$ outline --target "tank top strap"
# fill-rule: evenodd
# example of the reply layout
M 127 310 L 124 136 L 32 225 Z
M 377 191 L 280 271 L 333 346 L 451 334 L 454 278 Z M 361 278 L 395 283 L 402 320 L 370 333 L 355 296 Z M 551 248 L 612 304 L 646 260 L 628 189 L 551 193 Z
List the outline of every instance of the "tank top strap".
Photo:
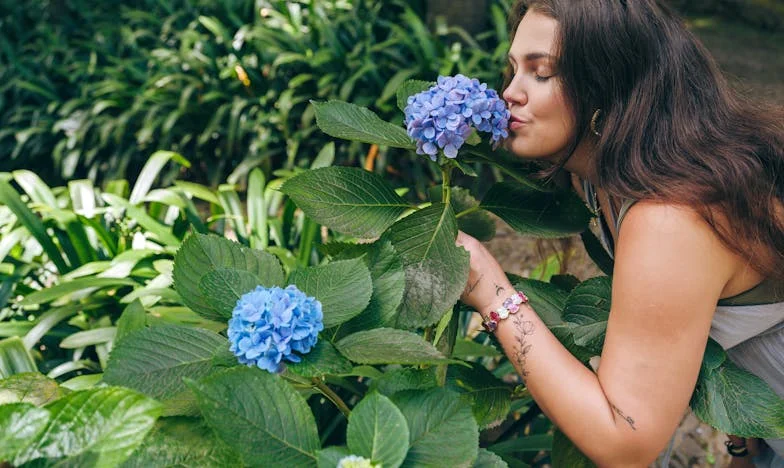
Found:
M 616 221 L 616 232 L 620 232 L 620 227 L 623 220 L 625 216 L 629 210 L 638 200 L 634 199 L 624 199 L 620 208 L 618 214 Z

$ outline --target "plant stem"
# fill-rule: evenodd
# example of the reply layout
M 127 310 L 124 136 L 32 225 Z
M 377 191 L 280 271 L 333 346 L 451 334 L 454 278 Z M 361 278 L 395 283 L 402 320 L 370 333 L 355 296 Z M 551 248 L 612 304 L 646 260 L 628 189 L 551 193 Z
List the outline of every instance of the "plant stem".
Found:
M 340 396 L 338 395 L 331 389 L 321 380 L 315 377 L 312 381 L 316 388 L 340 410 L 347 419 L 350 414 L 350 410 Z
M 456 214 L 456 218 L 458 219 L 471 213 L 479 211 L 481 209 L 479 206 L 475 206 L 462 211 L 460 213 Z
M 450 163 L 441 168 L 442 170 L 442 200 L 444 204 L 449 205 L 451 200 L 451 174 L 453 169 Z

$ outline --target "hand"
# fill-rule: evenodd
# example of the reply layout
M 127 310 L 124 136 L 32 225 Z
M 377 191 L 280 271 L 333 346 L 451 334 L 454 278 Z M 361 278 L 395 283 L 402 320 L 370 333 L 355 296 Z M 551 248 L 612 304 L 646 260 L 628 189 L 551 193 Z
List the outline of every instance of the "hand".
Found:
M 461 296 L 462 301 L 484 315 L 499 305 L 513 293 L 514 289 L 497 261 L 481 242 L 459 230 L 455 244 L 464 248 L 470 255 L 470 271 L 466 287 Z

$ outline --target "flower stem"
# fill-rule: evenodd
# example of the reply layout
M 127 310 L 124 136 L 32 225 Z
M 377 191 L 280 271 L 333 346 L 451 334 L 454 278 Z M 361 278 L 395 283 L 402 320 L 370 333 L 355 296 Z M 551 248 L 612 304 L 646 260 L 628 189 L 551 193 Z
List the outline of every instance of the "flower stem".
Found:
M 312 381 L 315 387 L 341 411 L 346 418 L 348 418 L 350 414 L 350 410 L 346 404 L 339 395 L 338 395 L 324 383 L 321 379 L 313 378 Z
M 481 209 L 478 205 L 473 207 L 469 208 L 456 214 L 456 218 L 458 219 L 462 217 L 472 213 L 480 210 Z
M 453 168 L 451 163 L 441 167 L 442 171 L 442 200 L 444 204 L 449 205 L 451 200 L 451 175 Z

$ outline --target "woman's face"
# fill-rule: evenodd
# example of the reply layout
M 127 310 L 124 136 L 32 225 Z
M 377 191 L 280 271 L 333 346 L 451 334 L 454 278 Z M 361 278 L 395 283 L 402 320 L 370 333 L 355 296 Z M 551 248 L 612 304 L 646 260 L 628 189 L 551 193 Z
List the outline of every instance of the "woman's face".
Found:
M 509 137 L 506 143 L 507 149 L 517 156 L 528 159 L 558 160 L 563 156 L 567 146 L 574 134 L 574 119 L 565 102 L 556 70 L 556 58 L 553 57 L 558 23 L 554 19 L 530 9 L 525 15 L 517 29 L 509 54 L 509 59 L 514 71 L 513 79 L 503 93 L 512 115 L 509 128 Z

